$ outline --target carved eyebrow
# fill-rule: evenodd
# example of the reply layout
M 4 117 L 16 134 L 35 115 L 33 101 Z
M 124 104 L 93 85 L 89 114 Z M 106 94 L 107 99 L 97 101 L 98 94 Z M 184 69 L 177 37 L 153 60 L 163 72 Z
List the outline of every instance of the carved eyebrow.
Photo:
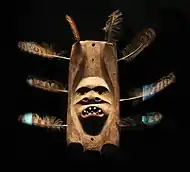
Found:
M 103 92 L 108 92 L 109 91 L 106 87 L 100 86 L 98 86 L 92 89 L 100 94 L 105 93 Z
M 76 93 L 84 94 L 90 91 L 92 89 L 88 87 L 82 87 L 78 89 L 77 88 Z
M 103 92 L 108 92 L 109 91 L 106 87 L 102 86 L 97 86 L 95 87 L 83 87 L 79 88 L 76 92 L 82 94 L 84 94 L 92 90 L 94 90 L 94 91 L 99 93 L 100 94 L 105 93 Z

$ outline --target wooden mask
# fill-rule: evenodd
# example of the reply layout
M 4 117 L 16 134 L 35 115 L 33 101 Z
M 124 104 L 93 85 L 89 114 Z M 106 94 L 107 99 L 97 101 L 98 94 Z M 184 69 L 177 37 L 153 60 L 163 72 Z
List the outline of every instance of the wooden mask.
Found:
M 67 123 L 67 140 L 68 144 L 73 143 L 78 143 L 82 144 L 85 150 L 100 150 L 104 144 L 108 144 L 118 145 L 119 141 L 118 121 L 119 119 L 119 86 L 118 82 L 117 59 L 117 54 L 115 44 L 110 43 L 101 41 L 81 41 L 72 45 L 69 68 L 68 96 Z

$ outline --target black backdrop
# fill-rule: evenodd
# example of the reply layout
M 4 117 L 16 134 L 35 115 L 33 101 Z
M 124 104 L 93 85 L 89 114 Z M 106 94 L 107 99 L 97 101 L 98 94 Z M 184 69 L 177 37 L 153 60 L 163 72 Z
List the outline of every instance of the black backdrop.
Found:
M 125 32 L 121 40 L 121 46 L 129 42 L 134 35 L 144 27 L 150 27 L 154 28 L 157 34 L 157 38 L 155 42 L 133 61 L 129 65 L 124 62 L 119 64 L 120 83 L 121 91 L 121 97 L 125 97 L 125 90 L 130 87 L 137 87 L 154 81 L 172 71 L 176 72 L 177 78 L 177 83 L 156 97 L 145 103 L 136 110 L 139 111 L 159 111 L 164 114 L 164 119 L 158 126 L 153 129 L 128 131 L 121 133 L 121 155 L 119 161 L 121 166 L 125 168 L 133 167 L 138 169 L 138 166 L 132 166 L 131 164 L 145 163 L 141 168 L 150 169 L 149 164 L 153 164 L 156 168 L 165 165 L 172 167 L 179 164 L 184 167 L 188 146 L 187 136 L 188 112 L 185 103 L 186 96 L 185 86 L 188 70 L 187 62 L 188 56 L 189 20 L 188 4 L 186 4 L 181 1 L 177 3 L 169 2 L 151 2 L 143 0 L 129 1 L 125 2 L 120 0 L 114 1 L 78 1 L 37 1 L 33 0 L 24 2 L 18 1 L 15 6 L 16 7 L 12 16 L 16 19 L 14 23 L 16 27 L 12 27 L 7 37 L 11 39 L 17 37 L 13 40 L 15 48 L 17 42 L 21 40 L 52 43 L 58 50 L 65 49 L 69 51 L 73 42 L 70 29 L 64 18 L 65 14 L 69 14 L 76 22 L 79 28 L 82 40 L 103 40 L 103 34 L 101 29 L 104 25 L 108 15 L 115 9 L 121 9 L 124 14 L 124 24 Z M 9 92 L 9 106 L 6 110 L 14 124 L 11 128 L 11 134 L 14 134 L 14 138 L 11 144 L 16 151 L 15 160 L 19 160 L 20 168 L 25 168 L 24 165 L 36 168 L 36 165 L 47 166 L 60 166 L 63 170 L 68 159 L 65 147 L 65 134 L 61 133 L 48 132 L 45 130 L 22 125 L 15 122 L 18 115 L 28 111 L 37 111 L 62 117 L 66 115 L 67 97 L 56 94 L 41 91 L 27 86 L 25 82 L 26 76 L 30 74 L 47 77 L 66 83 L 68 75 L 68 63 L 64 61 L 46 61 L 34 56 L 30 56 L 24 55 L 17 50 L 14 50 L 9 59 L 9 65 L 7 71 L 8 76 L 12 78 L 10 85 L 15 84 Z M 95 152 L 83 155 L 84 160 L 93 163 L 98 162 L 99 156 Z M 126 105 L 121 103 L 121 115 L 124 116 L 128 109 Z M 117 154 L 115 153 L 111 160 L 118 159 Z M 10 24 L 12 19 L 4 20 Z M 76 156 L 80 153 L 70 153 Z

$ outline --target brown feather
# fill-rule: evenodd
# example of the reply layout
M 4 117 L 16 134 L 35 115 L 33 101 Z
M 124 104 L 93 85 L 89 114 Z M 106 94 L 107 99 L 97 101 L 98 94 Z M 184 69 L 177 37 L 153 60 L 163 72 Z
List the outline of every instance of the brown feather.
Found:
M 158 123 L 162 120 L 163 116 L 161 113 L 157 112 L 147 112 L 149 113 L 139 114 L 133 114 L 132 116 L 124 117 L 120 117 L 119 125 L 122 129 L 126 129 L 124 128 L 128 129 L 134 127 L 138 127 L 136 126 L 140 127 L 140 126 L 144 127 L 148 127 L 149 124 L 148 123 L 144 123 L 143 119 L 142 121 L 142 116 L 146 117 L 147 119 L 149 115 L 150 117 L 150 114 L 152 114 L 151 116 L 153 116 L 153 123 L 155 124 L 151 126 L 153 126 Z
M 67 125 L 63 124 L 63 121 L 60 119 L 58 119 L 54 116 L 45 116 L 41 117 L 36 113 L 31 113 L 32 117 L 32 125 L 44 128 L 56 129 L 60 130 L 62 127 L 64 130 Z M 24 119 L 25 117 L 25 115 L 21 115 L 18 117 L 18 121 L 23 122 L 21 123 L 27 124 Z
M 153 29 L 149 28 L 145 29 L 144 29 L 139 33 L 137 35 L 132 41 L 132 43 L 128 45 L 124 48 L 122 53 L 123 55 L 124 56 L 117 61 L 124 60 L 127 62 L 128 62 L 132 60 L 139 54 L 147 47 L 151 44 L 154 39 L 155 39 L 156 35 Z
M 45 58 L 53 59 L 54 58 L 59 58 L 69 60 L 70 58 L 65 57 L 57 55 L 55 51 L 53 49 L 51 45 L 50 46 L 46 43 L 42 43 L 42 45 L 38 44 L 34 42 L 30 42 L 20 41 L 18 44 L 18 48 L 23 51 L 36 55 L 41 56 Z
M 79 32 L 75 23 L 73 19 L 68 15 L 65 16 L 67 17 L 65 17 L 68 22 L 70 25 L 72 32 L 74 36 L 74 38 L 76 41 L 80 41 L 80 37 Z
M 129 91 L 128 94 L 130 97 L 131 98 L 121 99 L 119 100 L 122 101 L 127 101 L 134 100 L 134 104 L 136 104 L 142 101 L 142 97 L 143 98 L 146 100 L 160 92 L 171 85 L 176 82 L 176 77 L 174 73 L 172 72 L 170 73 L 166 76 L 163 77 L 153 83 L 146 85 L 142 86 L 144 87 L 132 89 L 132 91 Z M 146 87 L 150 88 L 144 92 L 143 89 L 144 88 Z M 146 97 L 147 97 L 146 99 L 145 98 Z
M 67 92 L 67 91 L 64 86 L 60 83 L 56 81 L 52 80 L 40 80 L 36 78 L 30 76 L 30 77 L 27 78 L 27 83 L 31 86 L 42 89 L 47 91 L 54 92 Z
M 105 32 L 105 39 L 106 41 L 113 42 L 117 40 L 117 38 L 115 37 L 117 37 L 119 33 L 121 28 L 121 24 L 123 20 L 122 15 L 123 15 L 119 10 L 115 10 L 112 14 L 108 16 L 108 21 L 107 19 L 106 25 L 103 29 Z

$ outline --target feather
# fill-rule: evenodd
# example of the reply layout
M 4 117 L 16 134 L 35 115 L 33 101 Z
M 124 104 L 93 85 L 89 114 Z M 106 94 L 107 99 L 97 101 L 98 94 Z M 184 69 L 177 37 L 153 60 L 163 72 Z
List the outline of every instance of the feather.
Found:
M 105 40 L 109 42 L 114 42 L 118 39 L 115 37 L 117 37 L 121 29 L 121 24 L 123 20 L 122 15 L 123 15 L 121 11 L 117 10 L 115 11 L 110 15 L 109 14 L 108 19 L 104 28 L 103 29 L 105 32 Z
M 172 84 L 176 82 L 176 77 L 174 73 L 172 72 L 168 74 L 168 75 L 161 78 L 155 82 L 151 84 L 145 85 L 144 86 L 140 88 L 132 89 L 132 91 L 129 91 L 128 94 L 132 98 L 120 99 L 120 101 L 127 101 L 136 99 L 134 103 L 134 104 L 138 103 L 142 101 L 144 101 L 154 96 L 158 93 L 160 92 Z
M 63 125 L 63 121 L 60 119 L 55 118 L 57 117 L 51 116 L 46 116 L 40 117 L 38 114 L 34 113 L 27 113 L 23 115 L 21 115 L 18 117 L 18 121 L 24 124 L 38 126 L 38 127 L 47 128 L 56 129 L 60 130 L 62 127 L 63 129 L 68 125 Z
M 57 55 L 61 55 L 60 56 L 68 53 L 68 51 L 66 50 L 62 50 L 58 52 Z
M 131 44 L 127 45 L 123 50 L 122 52 L 123 56 L 122 58 L 118 59 L 118 61 L 125 60 L 127 62 L 131 61 L 132 60 L 138 55 L 147 47 L 151 44 L 150 43 L 155 39 L 156 35 L 153 29 L 149 28 L 148 29 L 144 29 L 133 39 Z
M 143 127 L 143 125 L 147 126 L 147 127 L 151 126 L 155 126 L 157 124 L 162 120 L 163 116 L 163 115 L 158 112 L 150 112 L 143 114 L 139 114 L 131 116 L 125 117 L 121 117 L 119 122 L 119 126 L 122 128 L 136 127 L 141 126 Z
M 42 42 L 41 45 L 45 48 L 49 50 L 51 52 L 53 52 L 53 47 L 51 43 L 50 45 L 44 42 Z M 55 51 L 54 54 L 56 54 Z
M 19 42 L 18 43 L 18 48 L 23 51 L 36 55 L 41 56 L 45 58 L 54 59 L 52 58 L 57 58 L 69 60 L 70 58 L 65 57 L 57 55 L 55 51 L 54 52 L 52 46 L 50 46 L 46 43 L 42 43 L 42 45 L 38 44 L 34 42 L 26 42 L 21 41 Z
M 72 32 L 74 36 L 74 38 L 76 41 L 80 41 L 80 37 L 78 29 L 73 19 L 68 15 L 65 16 L 67 17 L 65 17 L 68 22 L 70 25 Z
M 158 112 L 150 112 L 151 113 L 147 113 L 146 115 L 143 115 L 141 119 L 142 123 L 148 126 L 154 126 L 159 123 L 160 123 L 161 119 L 162 121 L 163 115 Z
M 27 82 L 30 86 L 34 86 L 34 87 L 42 89 L 47 91 L 54 92 L 62 92 L 66 93 L 68 92 L 62 84 L 56 81 L 52 80 L 40 80 L 31 76 L 29 76 L 26 81 L 27 81 Z
M 125 117 L 123 118 L 121 117 L 119 122 L 119 126 L 122 127 L 127 127 L 136 126 L 136 121 L 131 117 Z

